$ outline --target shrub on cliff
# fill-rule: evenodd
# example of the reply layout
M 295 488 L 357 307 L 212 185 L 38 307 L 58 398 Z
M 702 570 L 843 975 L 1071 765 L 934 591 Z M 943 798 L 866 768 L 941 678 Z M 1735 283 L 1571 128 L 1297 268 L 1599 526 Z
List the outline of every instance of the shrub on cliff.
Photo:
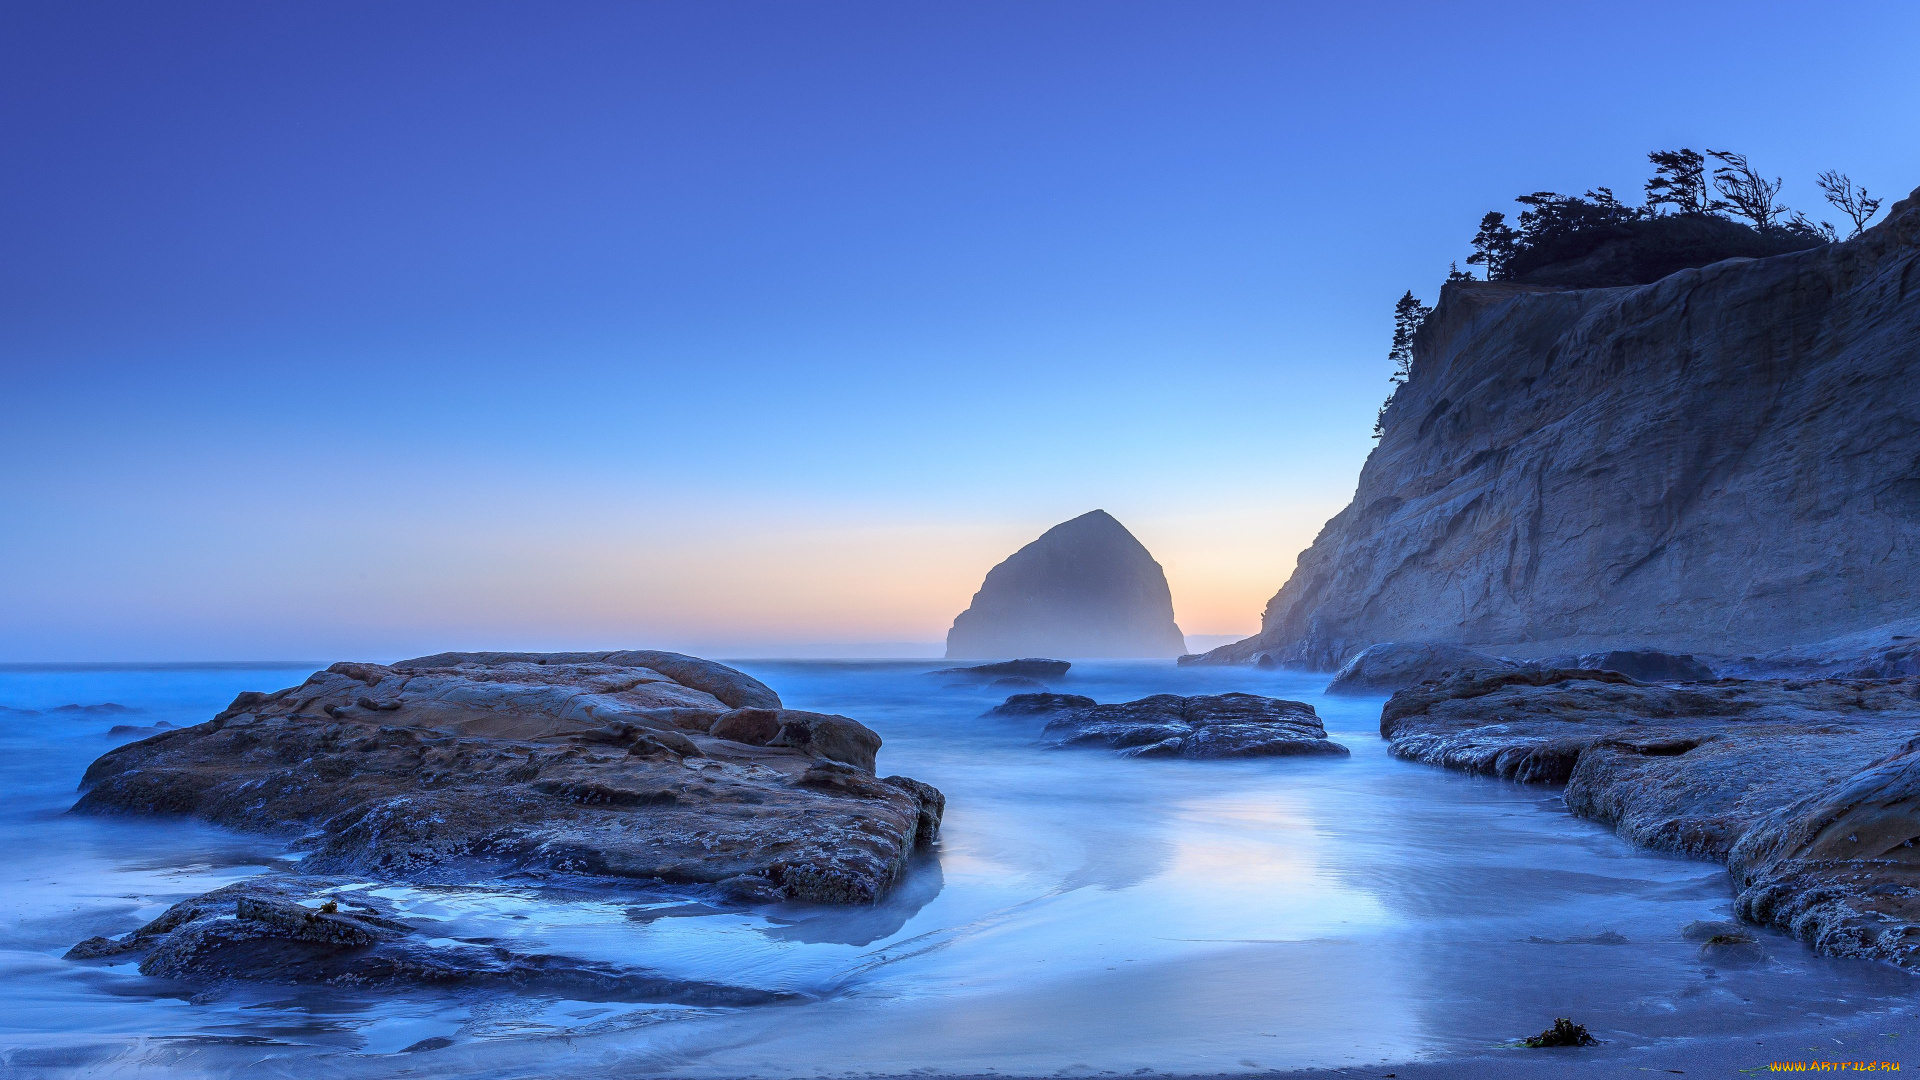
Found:
M 1604 186 L 1573 196 L 1543 190 L 1519 197 L 1518 229 L 1508 225 L 1504 214 L 1492 212 L 1483 217 L 1467 263 L 1486 267 L 1488 279 L 1567 287 L 1606 287 L 1649 283 L 1678 270 L 1736 257 L 1765 257 L 1813 247 L 1838 238 L 1831 224 L 1814 221 L 1778 202 L 1781 180 L 1767 180 L 1738 152 L 1682 149 L 1648 154 L 1656 175 L 1645 184 L 1646 204 L 1631 207 Z M 1821 184 L 1830 202 L 1853 220 L 1855 235 L 1878 207 L 1877 199 L 1862 217 L 1864 190 L 1855 191 L 1844 176 L 1823 173 Z M 1709 175 L 1708 159 L 1719 163 Z

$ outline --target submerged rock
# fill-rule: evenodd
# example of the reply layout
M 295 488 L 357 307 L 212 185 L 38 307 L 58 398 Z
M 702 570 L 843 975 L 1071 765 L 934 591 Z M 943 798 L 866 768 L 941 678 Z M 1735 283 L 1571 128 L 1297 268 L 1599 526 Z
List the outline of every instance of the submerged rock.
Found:
M 1050 529 L 991 570 L 968 608 L 956 618 L 947 638 L 946 657 L 957 658 L 1047 654 L 1094 658 L 1173 658 L 1185 653 L 1185 640 L 1174 620 L 1170 592 L 1161 567 L 1121 523 L 1098 509 Z
M 1372 646 L 1355 655 L 1345 663 L 1324 692 L 1334 695 L 1363 695 L 1388 693 L 1457 671 L 1484 671 L 1493 672 L 1516 669 L 1520 665 L 1512 661 L 1456 646 L 1434 643 L 1400 643 L 1388 642 Z M 1265 653 L 1259 659 L 1270 659 Z
M 298 836 L 306 870 L 394 880 L 536 868 L 631 880 L 707 883 L 752 877 L 778 898 L 869 904 L 894 884 L 912 850 L 936 838 L 943 800 L 934 788 L 903 777 L 875 777 L 879 735 L 846 717 L 783 708 L 772 690 L 732 668 L 676 653 L 444 654 L 388 665 L 341 663 L 277 694 L 248 692 L 208 723 L 170 731 L 108 752 L 87 769 L 77 813 L 190 814 L 224 826 Z
M 707 1006 L 741 1006 L 805 1000 L 798 994 L 669 977 L 649 969 L 546 952 L 528 953 L 488 939 L 446 940 L 430 921 L 419 925 L 395 915 L 392 904 L 348 879 L 313 876 L 272 876 L 244 881 L 176 904 L 152 922 L 119 938 L 94 937 L 71 948 L 65 958 L 79 961 L 139 955 L 141 974 L 198 983 L 227 979 L 352 987 L 433 986 L 471 988 L 495 987 L 550 992 L 587 1000 L 663 1002 Z
M 1004 703 L 988 711 L 985 715 L 997 717 L 1011 717 L 1034 716 L 1058 712 L 1062 710 L 1093 706 L 1097 704 L 1093 698 L 1081 695 L 1039 692 L 1015 694 L 1008 697 Z
M 1736 909 L 1744 918 L 1783 927 L 1829 953 L 1885 959 L 1920 968 L 1920 705 L 1920 680 L 1730 680 L 1674 686 L 1642 684 L 1611 670 L 1524 670 L 1488 676 L 1458 675 L 1396 693 L 1383 710 L 1381 729 L 1396 756 L 1527 782 L 1566 783 L 1564 800 L 1574 813 L 1612 824 L 1624 837 L 1648 847 L 1727 861 L 1737 892 Z
M 1071 667 L 1071 663 L 1067 661 L 1039 658 L 1024 658 L 980 665 L 940 669 L 929 674 L 986 679 L 1005 677 L 1014 677 L 1032 679 L 1058 679 L 1064 677 Z
M 1123 704 L 1099 705 L 1073 695 L 1016 695 L 992 712 L 997 715 L 1051 715 L 1042 733 L 1043 740 L 1056 747 L 1093 746 L 1111 748 L 1127 756 L 1205 758 L 1273 756 L 1347 755 L 1348 749 L 1327 739 L 1325 729 L 1312 707 L 1300 702 L 1241 693 L 1184 697 L 1162 694 Z

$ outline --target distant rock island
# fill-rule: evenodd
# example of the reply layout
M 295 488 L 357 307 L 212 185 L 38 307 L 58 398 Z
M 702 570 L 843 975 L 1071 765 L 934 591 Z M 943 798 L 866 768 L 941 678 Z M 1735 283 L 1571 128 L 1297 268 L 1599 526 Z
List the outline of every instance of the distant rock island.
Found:
M 1104 510 L 1096 510 L 1056 526 L 990 570 L 970 606 L 957 617 L 947 637 L 946 658 L 1049 656 L 1081 658 L 1171 658 L 1185 653 L 1184 638 L 1174 620 L 1170 592 L 1161 566 L 1128 530 Z
M 1920 586 L 1920 228 L 1920 191 L 1855 239 L 1765 258 L 1733 258 L 1625 288 L 1561 288 L 1507 281 L 1451 281 L 1413 339 L 1411 374 L 1382 415 L 1382 437 L 1363 468 L 1353 502 L 1328 523 L 1265 611 L 1258 636 L 1207 653 L 1206 662 L 1267 662 L 1329 671 L 1381 641 L 1458 645 L 1519 659 L 1623 650 L 1655 650 L 1734 659 L 1848 635 L 1914 617 L 1913 597 Z M 1886 633 L 1875 643 L 1885 653 L 1903 642 Z

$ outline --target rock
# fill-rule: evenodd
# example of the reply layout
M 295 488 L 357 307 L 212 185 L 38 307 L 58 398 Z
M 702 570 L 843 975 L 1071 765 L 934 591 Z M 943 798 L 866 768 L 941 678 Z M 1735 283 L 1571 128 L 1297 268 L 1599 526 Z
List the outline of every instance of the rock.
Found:
M 1096 705 L 1094 698 L 1081 695 L 1039 692 L 1010 695 L 1004 703 L 988 711 L 985 715 L 992 717 L 1021 717 L 1043 715 L 1070 709 L 1089 707 Z
M 395 664 L 394 668 L 442 668 L 464 663 L 491 666 L 519 663 L 540 665 L 603 664 L 621 668 L 650 670 L 682 686 L 707 694 L 730 708 L 782 708 L 781 700 L 770 688 L 747 674 L 713 661 L 677 653 L 649 650 L 623 650 L 596 652 L 538 653 L 499 652 L 444 653 Z M 378 665 L 336 665 L 373 672 Z
M 1006 694 L 1034 692 L 1047 692 L 1046 684 L 1035 679 L 1013 677 L 996 679 L 986 685 L 986 690 Z
M 64 954 L 63 958 L 70 960 L 90 960 L 123 954 L 133 948 L 131 944 L 101 936 L 94 936 L 77 943 Z
M 1381 729 L 1396 756 L 1527 782 L 1565 783 L 1564 801 L 1572 812 L 1610 824 L 1624 837 L 1648 847 L 1726 861 L 1737 890 L 1736 910 L 1743 918 L 1784 927 L 1828 953 L 1883 959 L 1920 968 L 1920 781 L 1920 680 L 1729 680 L 1681 685 L 1645 685 L 1611 670 L 1523 670 L 1495 675 L 1456 675 L 1396 693 L 1383 709 Z
M 1158 695 L 1123 704 L 1079 706 L 1057 711 L 1043 729 L 1042 738 L 1055 747 L 1098 746 L 1117 750 L 1127 756 L 1206 758 L 1320 755 L 1347 755 L 1347 748 L 1327 740 L 1325 729 L 1312 707 L 1299 702 L 1240 693 L 1190 697 Z M 1023 697 L 1033 698 L 1041 695 L 1021 695 L 1009 700 L 1009 706 Z
M 738 710 L 723 715 L 714 721 L 708 731 L 713 737 L 754 745 L 766 746 L 781 730 L 780 709 L 751 708 Z
M 1331 695 L 1367 695 L 1393 692 L 1456 671 L 1505 671 L 1521 666 L 1512 661 L 1454 646 L 1431 643 L 1401 643 L 1389 642 L 1372 646 L 1358 653 L 1344 664 L 1325 692 Z M 1259 660 L 1270 659 L 1263 653 Z
M 1696 943 L 1704 943 L 1714 938 L 1724 938 L 1739 937 L 1748 940 L 1753 940 L 1740 923 L 1729 920 L 1697 920 L 1682 927 L 1681 936 L 1683 940 Z
M 392 904 L 370 890 L 340 890 L 358 883 L 350 878 L 270 875 L 238 883 L 176 904 L 157 919 L 117 940 L 94 938 L 75 946 L 66 956 L 78 960 L 139 952 L 141 974 L 193 983 L 239 980 L 352 987 L 500 988 L 561 994 L 586 1000 L 663 1002 L 707 1006 L 742 1006 L 806 1000 L 799 994 L 670 977 L 650 969 L 543 952 L 522 952 L 502 944 L 446 940 L 432 922 L 420 926 L 396 916 Z
M 781 710 L 781 731 L 766 744 L 771 747 L 791 747 L 872 773 L 882 740 L 876 733 L 848 717 L 792 710 Z
M 152 725 L 145 726 L 122 724 L 116 724 L 108 729 L 107 735 L 111 737 L 121 737 L 137 735 L 142 736 L 149 736 L 174 726 L 166 721 L 159 721 Z
M 1431 640 L 1513 656 L 1648 649 L 1708 656 L 1760 654 L 1911 618 L 1920 571 L 1920 309 L 1910 284 L 1920 275 L 1920 198 L 1907 198 L 1857 239 L 1800 252 L 1685 269 L 1645 286 L 1569 290 L 1500 282 L 1449 283 L 1415 340 L 1412 373 L 1383 416 L 1384 433 L 1362 470 L 1353 501 L 1327 524 L 1264 612 L 1260 635 L 1209 653 L 1211 661 L 1245 663 L 1264 651 L 1291 665 L 1328 670 L 1361 648 L 1384 641 Z
M 1614 650 L 1581 656 L 1575 665 L 1579 668 L 1616 671 L 1642 682 L 1686 682 L 1709 681 L 1714 678 L 1713 670 L 1690 655 L 1641 650 Z
M 940 814 L 926 785 L 872 779 L 880 737 L 849 717 L 764 706 L 730 707 L 722 698 L 633 661 L 640 653 L 548 654 L 444 654 L 393 665 L 337 664 L 301 685 L 272 694 L 245 693 L 210 723 L 171 730 L 105 753 L 86 772 L 76 812 L 187 814 L 229 827 L 295 835 L 313 873 L 352 873 L 378 880 L 427 880 L 445 868 L 544 869 L 621 879 L 710 884 L 748 874 L 773 882 L 788 899 L 871 904 L 897 881 L 912 850 L 934 840 Z M 715 674 L 720 665 L 701 661 L 673 666 L 737 701 L 779 701 L 747 676 Z M 824 785 L 808 780 L 822 764 L 863 775 L 864 785 Z
M 739 903 L 756 904 L 778 902 L 786 898 L 782 888 L 766 877 L 755 874 L 743 874 L 724 879 L 715 884 L 724 897 Z
M 49 713 L 58 714 L 102 715 L 124 715 L 140 712 L 144 710 L 109 702 L 100 704 L 90 705 L 68 704 L 48 710 Z
M 1037 658 L 1027 658 L 973 666 L 940 669 L 929 674 L 973 678 L 1020 677 L 1032 679 L 1059 679 L 1066 675 L 1072 665 L 1067 661 Z
M 968 608 L 956 618 L 947 638 L 947 658 L 1014 656 L 1036 654 L 1117 658 L 1173 658 L 1185 653 L 1184 638 L 1174 621 L 1170 593 L 1161 566 L 1121 524 L 1100 509 L 1051 528 L 991 570 Z M 1008 671 L 1001 674 L 1037 676 L 1029 671 Z
M 1746 678 L 1796 677 L 1853 678 L 1902 678 L 1920 676 L 1920 619 L 1902 619 L 1854 633 L 1754 655 L 1727 658 L 1719 664 L 1724 674 Z
M 1585 1026 L 1572 1022 L 1569 1018 L 1561 1017 L 1555 1020 L 1552 1026 L 1541 1033 L 1523 1040 L 1523 1045 L 1528 1048 L 1571 1047 L 1581 1047 L 1597 1045 L 1598 1041 L 1593 1037 Z

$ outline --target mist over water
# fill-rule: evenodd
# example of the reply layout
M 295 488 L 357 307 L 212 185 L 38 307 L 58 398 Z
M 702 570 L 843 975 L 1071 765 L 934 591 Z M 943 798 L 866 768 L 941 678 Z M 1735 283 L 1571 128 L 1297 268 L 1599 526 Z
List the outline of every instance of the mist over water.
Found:
M 200 723 L 239 692 L 301 682 L 312 668 L 0 669 L 0 705 L 26 710 L 114 701 L 139 714 L 0 714 L 0 1058 L 9 1075 L 253 1074 L 314 1076 L 753 1075 L 932 1072 L 1227 1072 L 1400 1060 L 1482 1049 L 1572 1015 L 1618 1046 L 1696 1035 L 1764 1031 L 1820 1017 L 1841 1017 L 1911 999 L 1911 977 L 1887 965 L 1819 958 L 1789 937 L 1758 930 L 1767 958 L 1738 965 L 1709 961 L 1678 933 L 1690 921 L 1730 917 L 1730 892 L 1719 865 L 1635 851 L 1604 828 L 1568 816 L 1554 790 L 1466 776 L 1390 759 L 1376 732 L 1380 700 L 1321 698 L 1322 676 L 1138 662 L 1081 662 L 1055 688 L 1113 702 L 1155 693 L 1256 692 L 1312 702 L 1352 758 L 1218 762 L 1141 760 L 1036 747 L 1037 721 L 981 718 L 998 696 L 925 675 L 938 661 L 739 661 L 796 707 L 853 715 L 885 736 L 880 769 L 937 784 L 950 800 L 942 843 L 889 899 L 872 909 L 789 905 L 728 909 L 697 889 L 620 888 L 554 879 L 426 887 L 368 885 L 451 938 L 482 937 L 799 996 L 797 1004 L 717 1008 L 571 1000 L 529 994 L 232 986 L 205 993 L 139 975 L 133 964 L 69 963 L 59 956 L 83 937 L 129 931 L 180 898 L 292 864 L 281 842 L 186 822 L 65 815 L 86 764 L 119 741 L 110 726 Z

